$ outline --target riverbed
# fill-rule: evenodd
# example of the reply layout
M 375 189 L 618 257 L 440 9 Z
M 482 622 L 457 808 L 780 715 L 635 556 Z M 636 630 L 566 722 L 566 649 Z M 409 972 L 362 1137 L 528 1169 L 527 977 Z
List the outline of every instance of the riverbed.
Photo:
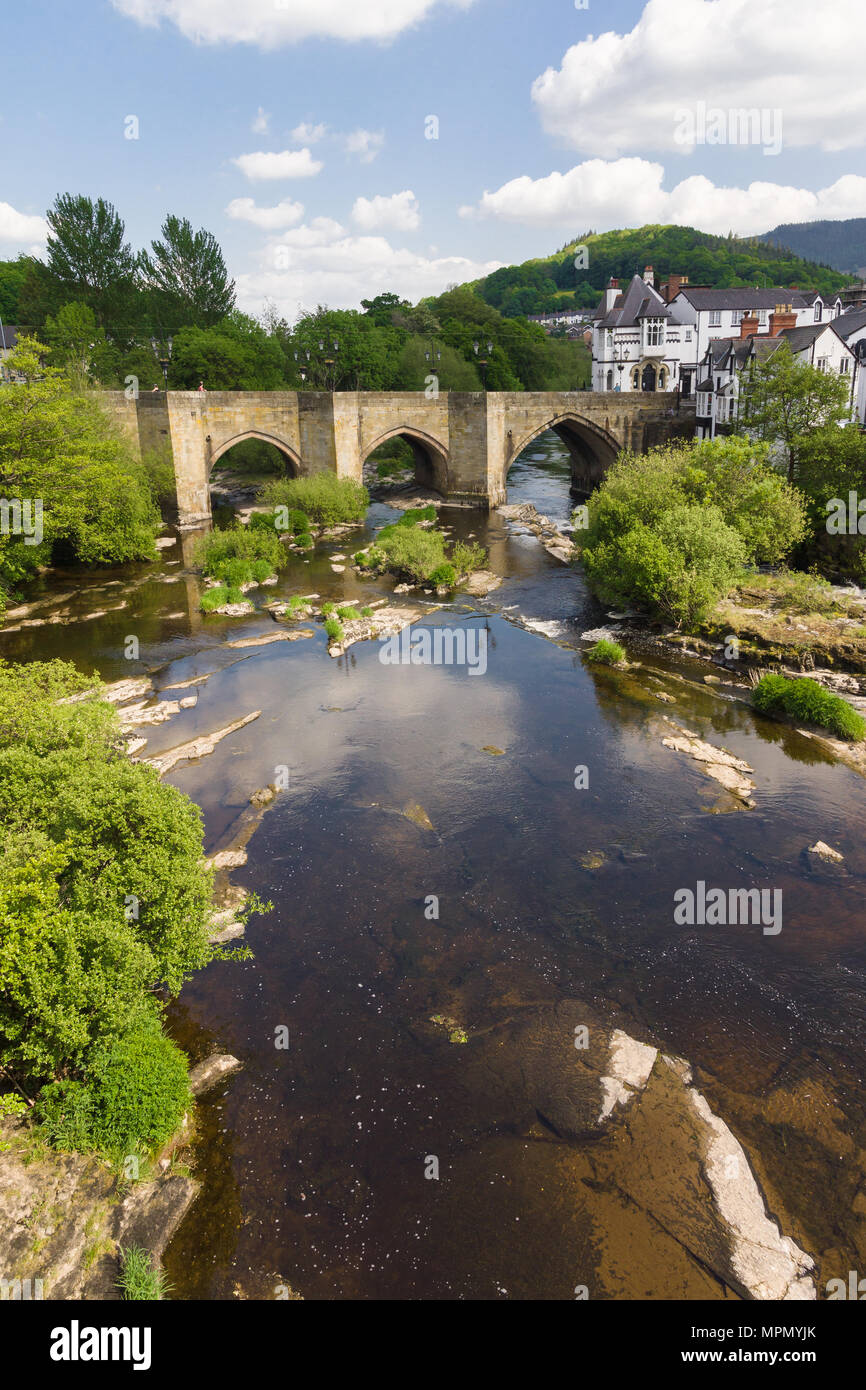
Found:
M 179 765 L 168 778 L 203 807 L 208 851 L 226 842 L 252 794 L 287 769 L 288 786 L 266 812 L 233 879 L 273 904 L 246 929 L 251 961 L 213 964 L 188 984 L 170 1014 L 170 1029 L 195 1061 L 216 1050 L 237 1055 L 244 1068 L 201 1102 L 192 1162 L 203 1189 L 166 1254 L 174 1298 L 271 1298 L 288 1288 L 307 1299 L 571 1299 L 577 1285 L 600 1298 L 730 1298 L 731 1288 L 619 1189 L 593 1135 L 565 1135 L 540 1107 L 526 1114 L 474 1060 L 473 1041 L 545 1010 L 590 1019 L 688 1060 L 702 1093 L 742 1143 L 773 1219 L 815 1260 L 817 1287 L 866 1263 L 864 924 L 866 782 L 801 735 L 759 718 L 731 692 L 701 685 L 706 665 L 640 652 L 641 670 L 618 672 L 588 666 L 581 634 L 612 623 L 589 593 L 580 570 L 554 559 L 525 528 L 474 511 L 442 510 L 442 523 L 486 546 L 502 585 L 486 598 L 411 596 L 430 610 L 425 625 L 474 628 L 485 635 L 486 667 L 383 665 L 373 641 L 332 660 L 320 625 L 312 638 L 241 650 L 226 643 L 274 631 L 266 611 L 242 620 L 201 615 L 187 536 L 162 550 L 159 565 L 100 575 L 53 574 L 44 584 L 45 610 L 80 620 L 0 633 L 0 657 L 27 660 L 63 657 L 110 680 L 150 673 L 158 689 L 204 676 L 195 706 L 144 732 L 147 757 L 260 710 L 259 717 L 198 762 Z M 366 527 L 291 563 L 256 602 L 315 592 L 323 600 L 367 602 L 391 593 L 393 581 L 360 579 L 349 560 L 395 512 L 382 501 L 371 506 Z M 676 925 L 673 895 L 700 880 L 720 887 L 782 890 L 785 920 L 775 936 L 754 925 Z M 509 502 L 529 502 L 562 525 L 570 513 L 568 456 L 550 435 L 524 454 L 509 476 Z M 748 810 L 664 742 L 667 717 L 754 768 L 754 806 Z M 820 838 L 845 859 L 831 868 L 805 853 Z

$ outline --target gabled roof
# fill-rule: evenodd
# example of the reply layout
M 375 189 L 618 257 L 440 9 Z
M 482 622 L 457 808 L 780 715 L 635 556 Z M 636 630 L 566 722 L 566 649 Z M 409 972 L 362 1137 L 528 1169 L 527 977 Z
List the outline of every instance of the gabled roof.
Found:
M 605 310 L 605 301 L 603 297 L 597 308 L 595 317 L 600 320 L 598 326 L 603 328 L 630 327 L 637 327 L 641 319 L 646 317 L 671 318 L 670 309 L 656 290 L 645 282 L 639 275 L 634 274 L 625 292 L 618 295 L 613 307 L 609 312 Z
M 828 321 L 800 327 L 782 330 L 781 336 L 787 341 L 793 353 L 801 352 L 811 345 L 826 331 L 832 331 L 847 346 L 844 339 L 837 329 L 836 321 Z

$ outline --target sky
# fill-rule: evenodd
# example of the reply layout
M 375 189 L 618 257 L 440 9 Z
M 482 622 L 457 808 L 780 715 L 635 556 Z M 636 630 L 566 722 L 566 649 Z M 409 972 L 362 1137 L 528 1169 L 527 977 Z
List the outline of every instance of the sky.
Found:
M 671 221 L 722 234 L 752 235 L 786 222 L 866 216 L 866 85 L 862 80 L 862 0 L 591 0 L 75 0 L 27 0 L 4 11 L 0 135 L 0 259 L 45 247 L 45 212 L 60 191 L 102 196 L 117 206 L 135 249 L 148 245 L 170 211 L 212 231 L 222 245 L 242 309 L 259 316 L 269 300 L 291 321 L 320 303 L 341 309 L 388 290 L 414 301 L 503 265 L 548 254 L 587 231 Z M 737 111 L 758 113 L 741 126 Z

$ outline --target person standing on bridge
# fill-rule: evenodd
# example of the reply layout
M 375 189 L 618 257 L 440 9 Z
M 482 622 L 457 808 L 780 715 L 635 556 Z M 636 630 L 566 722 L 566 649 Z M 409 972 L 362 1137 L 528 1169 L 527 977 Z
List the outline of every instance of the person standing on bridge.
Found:
M 205 389 L 201 380 L 200 383 L 198 389 L 199 392 L 203 392 L 206 390 Z

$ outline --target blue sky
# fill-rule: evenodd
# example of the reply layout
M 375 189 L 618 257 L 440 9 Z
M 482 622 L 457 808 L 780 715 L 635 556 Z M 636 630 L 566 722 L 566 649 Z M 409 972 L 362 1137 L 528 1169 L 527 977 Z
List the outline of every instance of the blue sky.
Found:
M 212 230 L 222 242 L 244 308 L 258 313 L 268 297 L 290 318 L 321 301 L 339 307 L 389 288 L 414 299 L 504 263 L 550 252 L 583 230 L 669 220 L 748 235 L 784 221 L 866 215 L 866 104 L 857 42 L 862 0 L 661 0 L 494 0 L 77 0 L 30 0 L 4 14 L 4 80 L 0 105 L 0 257 L 44 241 L 43 213 L 59 190 L 106 196 L 119 208 L 134 246 L 146 244 L 170 210 Z M 764 121 L 744 143 L 712 114 L 756 108 Z M 439 120 L 439 139 L 424 138 L 429 116 Z

